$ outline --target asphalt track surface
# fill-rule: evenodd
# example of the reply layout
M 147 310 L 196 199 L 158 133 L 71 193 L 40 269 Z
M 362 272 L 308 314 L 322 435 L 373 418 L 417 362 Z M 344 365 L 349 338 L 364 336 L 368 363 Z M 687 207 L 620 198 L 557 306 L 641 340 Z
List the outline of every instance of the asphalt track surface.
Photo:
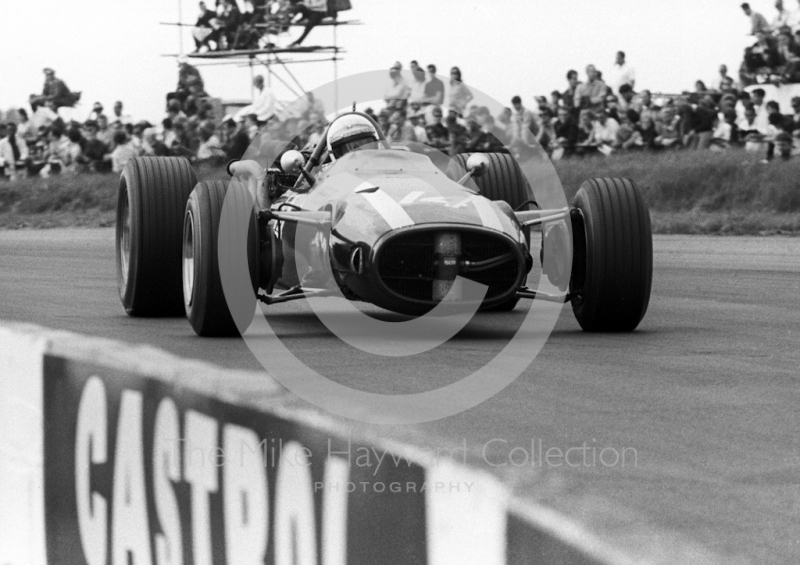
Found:
M 529 453 L 532 463 L 491 468 L 516 484 L 518 491 L 589 523 L 599 532 L 626 529 L 644 545 L 671 542 L 652 537 L 652 531 L 674 532 L 738 563 L 799 563 L 800 555 L 800 238 L 655 237 L 655 273 L 651 306 L 638 331 L 625 335 L 593 335 L 582 333 L 566 305 L 554 332 L 533 364 L 518 380 L 488 401 L 457 416 L 416 427 L 451 449 L 465 447 L 488 467 L 509 461 L 509 452 L 516 446 L 517 464 Z M 116 290 L 113 229 L 0 232 L 0 318 L 136 343 L 149 343 L 181 356 L 200 359 L 233 368 L 264 371 L 240 339 L 198 339 L 184 319 L 130 319 L 124 314 Z M 332 336 L 304 303 L 277 306 L 268 319 L 286 345 L 314 369 L 350 386 L 376 392 L 397 393 L 425 391 L 453 381 L 494 356 L 514 332 L 526 310 L 520 306 L 512 314 L 484 314 L 477 317 L 450 342 L 438 350 L 398 361 L 356 352 Z M 548 448 L 594 447 L 567 467 L 561 459 L 549 465 L 539 457 Z M 596 459 L 601 449 L 607 449 L 604 463 Z M 612 466 L 614 452 L 623 457 Z

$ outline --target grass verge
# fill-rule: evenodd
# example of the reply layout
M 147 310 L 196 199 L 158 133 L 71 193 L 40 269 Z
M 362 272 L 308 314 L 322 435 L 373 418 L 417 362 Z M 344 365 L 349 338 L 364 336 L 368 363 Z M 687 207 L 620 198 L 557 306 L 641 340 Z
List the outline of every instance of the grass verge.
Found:
M 762 164 L 757 156 L 733 150 L 723 153 L 707 152 L 677 152 L 658 154 L 631 154 L 557 162 L 555 166 L 567 195 L 571 199 L 585 179 L 599 177 L 622 177 L 634 179 L 650 205 L 654 233 L 685 234 L 755 235 L 762 234 L 800 234 L 800 160 Z M 117 175 L 65 175 L 46 179 L 25 179 L 14 183 L 0 182 L 0 229 L 71 227 L 111 227 L 115 222 Z M 227 176 L 222 168 L 199 167 L 198 174 L 200 180 L 223 179 Z

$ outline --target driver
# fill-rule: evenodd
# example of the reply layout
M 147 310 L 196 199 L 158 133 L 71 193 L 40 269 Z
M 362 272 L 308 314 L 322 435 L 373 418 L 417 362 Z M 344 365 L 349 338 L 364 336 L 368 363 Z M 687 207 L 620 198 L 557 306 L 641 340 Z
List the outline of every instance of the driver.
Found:
M 333 160 L 340 158 L 351 151 L 368 144 L 377 142 L 380 138 L 377 131 L 373 125 L 367 118 L 354 114 L 350 114 L 339 117 L 330 125 L 327 137 L 329 154 Z

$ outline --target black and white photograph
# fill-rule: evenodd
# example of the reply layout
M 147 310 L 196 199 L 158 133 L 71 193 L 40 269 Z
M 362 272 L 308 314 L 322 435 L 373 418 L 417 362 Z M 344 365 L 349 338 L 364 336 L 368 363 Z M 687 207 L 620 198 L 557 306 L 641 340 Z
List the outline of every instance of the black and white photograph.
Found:
M 562 0 L 35 0 L 5 5 L 0 47 L 0 565 L 795 565 L 800 562 L 800 0 Z

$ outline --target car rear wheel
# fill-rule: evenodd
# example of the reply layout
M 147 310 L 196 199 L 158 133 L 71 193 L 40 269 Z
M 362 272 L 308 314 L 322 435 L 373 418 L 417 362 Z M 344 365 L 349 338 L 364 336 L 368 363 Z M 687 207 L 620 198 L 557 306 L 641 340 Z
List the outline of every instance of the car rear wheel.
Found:
M 573 202 L 572 220 L 573 236 L 573 264 L 570 282 L 570 292 L 573 311 L 583 330 L 594 332 L 618 332 L 633 331 L 644 317 L 649 303 L 653 270 L 652 251 L 652 237 L 649 211 L 643 196 L 633 182 L 627 179 L 594 179 L 583 183 Z
M 533 193 L 517 162 L 512 155 L 503 153 L 483 153 L 491 161 L 484 174 L 471 180 L 481 195 L 490 200 L 497 201 L 503 201 L 509 204 L 513 210 L 527 210 L 534 199 Z M 447 172 L 449 178 L 458 181 L 467 171 L 466 162 L 473 153 L 461 153 L 453 157 Z M 495 306 L 482 311 L 510 311 L 514 309 L 520 299 L 515 297 Z M 529 233 L 525 236 L 529 241 Z
M 186 159 L 172 157 L 142 157 L 131 160 L 124 169 L 119 181 L 116 232 L 116 265 L 119 295 L 127 313 L 132 316 L 179 316 L 184 314 L 181 297 L 181 236 L 183 213 L 190 193 L 196 182 L 196 175 Z
M 504 153 L 483 153 L 491 161 L 484 174 L 472 179 L 480 194 L 490 200 L 496 201 L 501 200 L 506 202 L 515 210 L 526 210 L 530 208 L 526 202 L 534 201 L 534 196 L 528 182 L 518 164 L 512 155 Z M 449 178 L 458 181 L 467 171 L 466 162 L 473 153 L 461 153 L 453 157 L 447 172 Z
M 208 337 L 235 336 L 241 334 L 236 321 L 247 327 L 242 320 L 251 320 L 255 306 L 255 293 L 258 288 L 258 233 L 256 216 L 244 185 L 235 181 L 210 181 L 198 183 L 189 198 L 184 215 L 182 252 L 183 296 L 185 311 L 192 327 L 198 335 Z M 228 276 L 236 267 L 237 253 L 246 252 L 247 270 L 250 280 L 243 285 L 235 277 L 226 279 L 226 284 L 224 289 L 221 271 Z M 236 228 L 243 224 L 239 221 L 243 214 L 250 218 L 246 231 L 240 234 Z M 222 208 L 229 190 L 233 199 L 230 206 Z M 223 210 L 226 215 L 226 222 L 222 219 Z M 231 301 L 226 300 L 226 292 Z M 221 230 L 225 236 L 220 238 Z

